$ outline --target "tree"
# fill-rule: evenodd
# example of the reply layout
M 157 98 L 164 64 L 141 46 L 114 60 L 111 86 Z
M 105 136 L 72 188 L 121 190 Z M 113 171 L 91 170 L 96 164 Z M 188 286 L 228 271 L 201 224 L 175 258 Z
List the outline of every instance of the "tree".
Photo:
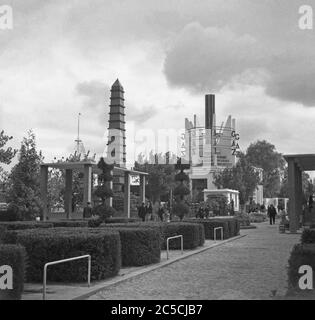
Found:
M 161 197 L 166 197 L 175 186 L 175 170 L 174 165 L 168 164 L 167 165 L 167 161 L 164 162 L 165 164 L 154 163 L 152 164 L 147 161 L 143 163 L 140 163 L 136 161 L 133 169 L 140 171 L 149 173 L 148 179 L 148 183 L 146 187 L 146 196 L 154 202 L 160 201 Z M 141 160 L 139 156 L 137 160 Z M 167 157 L 167 152 L 164 156 Z
M 188 175 L 184 172 L 184 170 L 189 168 L 189 165 L 186 165 L 181 163 L 181 159 L 179 158 L 177 163 L 175 166 L 175 168 L 180 171 L 175 175 L 175 181 L 177 182 L 177 186 L 175 187 L 174 192 L 176 202 L 174 208 L 173 207 L 174 212 L 180 219 L 181 220 L 190 212 L 189 208 L 185 202 L 185 196 L 189 195 L 190 193 L 189 184 L 190 180 Z
M 252 166 L 258 167 L 263 169 L 263 177 L 264 195 L 268 198 L 277 197 L 280 191 L 281 175 L 284 169 L 285 165 L 285 161 L 280 153 L 277 152 L 275 146 L 268 142 L 263 140 L 251 144 L 248 148 L 246 154 L 247 159 Z
M 112 171 L 114 168 L 113 164 L 110 165 L 105 162 L 103 156 L 97 165 L 101 172 L 98 176 L 98 185 L 94 191 L 94 195 L 100 198 L 102 203 L 98 206 L 94 208 L 94 214 L 99 216 L 103 220 L 114 214 L 116 211 L 112 208 L 106 203 L 109 198 L 113 197 L 113 193 L 112 188 L 108 185 L 113 179 Z
M 18 150 L 14 149 L 14 151 L 11 147 L 5 148 L 5 146 L 9 141 L 13 139 L 13 137 L 12 136 L 8 136 L 4 133 L 3 129 L 0 133 L 0 164 L 2 163 L 6 164 L 10 164 L 12 159 L 14 158 Z
M 214 182 L 215 186 L 219 189 L 231 189 L 239 191 L 239 200 L 241 205 L 244 205 L 249 198 L 255 190 L 259 182 L 259 175 L 252 166 L 247 159 L 246 155 L 240 152 L 238 162 L 234 167 L 230 168 L 226 168 L 219 172 L 214 174 Z
M 8 193 L 9 202 L 14 203 L 19 208 L 23 220 L 27 220 L 35 218 L 37 216 L 41 215 L 42 211 L 42 206 L 40 198 L 40 187 L 39 183 L 40 169 L 40 164 L 42 163 L 43 159 L 41 152 L 37 152 L 35 135 L 31 130 L 27 132 L 27 137 L 24 137 L 19 152 L 19 159 L 17 164 L 12 169 L 10 176 L 10 187 Z

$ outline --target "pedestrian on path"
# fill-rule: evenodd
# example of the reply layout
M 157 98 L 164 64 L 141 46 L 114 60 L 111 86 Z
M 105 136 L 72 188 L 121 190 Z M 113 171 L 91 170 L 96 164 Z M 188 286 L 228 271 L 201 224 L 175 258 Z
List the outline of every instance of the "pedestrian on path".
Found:
M 268 208 L 268 216 L 270 220 L 270 225 L 274 225 L 275 224 L 275 220 L 277 213 L 275 207 L 271 204 Z
M 145 221 L 146 211 L 145 203 L 143 202 L 141 206 L 138 207 L 138 216 L 142 219 L 143 223 Z

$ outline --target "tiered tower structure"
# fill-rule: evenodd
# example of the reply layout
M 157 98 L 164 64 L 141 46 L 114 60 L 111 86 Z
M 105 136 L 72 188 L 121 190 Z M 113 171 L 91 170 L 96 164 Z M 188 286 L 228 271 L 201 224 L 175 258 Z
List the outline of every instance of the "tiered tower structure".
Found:
M 124 90 L 118 79 L 114 83 L 111 88 L 110 106 L 109 119 L 108 136 L 107 151 L 107 161 L 110 163 L 115 163 L 115 165 L 121 167 L 126 168 L 126 148 L 125 125 L 125 117 L 124 94 Z

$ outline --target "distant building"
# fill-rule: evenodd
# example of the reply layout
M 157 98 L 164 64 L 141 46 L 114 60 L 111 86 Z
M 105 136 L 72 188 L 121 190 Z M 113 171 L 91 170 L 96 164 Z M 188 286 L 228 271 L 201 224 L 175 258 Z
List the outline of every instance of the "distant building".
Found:
M 211 94 L 205 96 L 205 125 L 200 125 L 195 114 L 193 122 L 185 118 L 185 161 L 191 164 L 191 168 L 189 174 L 191 181 L 192 194 L 202 194 L 203 190 L 217 190 L 213 183 L 213 174 L 225 168 L 232 168 L 236 163 L 236 154 L 239 148 L 238 141 L 239 137 L 236 133 L 236 121 L 230 114 L 224 124 L 224 122 L 218 127 L 216 123 L 215 102 L 215 95 Z
M 107 147 L 106 158 L 106 162 L 110 164 L 115 164 L 116 167 L 126 168 L 126 141 L 125 118 L 124 89 L 118 79 L 114 83 L 111 88 L 110 103 L 109 107 L 108 134 Z M 123 192 L 125 183 L 123 173 L 120 172 L 115 174 L 113 178 L 113 192 Z M 121 202 L 119 205 L 115 206 L 122 207 L 123 205 Z M 116 198 L 114 197 L 114 202 L 116 202 Z
M 107 152 L 107 159 L 108 163 L 115 163 L 115 165 L 121 167 L 126 168 L 126 147 L 125 124 L 125 117 L 124 94 L 124 90 L 118 79 L 117 79 L 111 88 L 110 104 L 109 121 L 108 133 Z

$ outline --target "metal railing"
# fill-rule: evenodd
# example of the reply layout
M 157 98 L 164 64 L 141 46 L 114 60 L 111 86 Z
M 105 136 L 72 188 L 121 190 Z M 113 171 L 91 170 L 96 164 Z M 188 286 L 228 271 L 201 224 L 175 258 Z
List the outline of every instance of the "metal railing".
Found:
M 181 235 L 176 236 L 167 238 L 167 261 L 169 258 L 169 241 L 173 239 L 181 238 L 181 252 L 183 255 L 183 236 Z
M 217 230 L 218 230 L 222 231 L 220 232 L 221 236 L 221 240 L 223 240 L 223 227 L 216 227 L 218 228 L 214 228 L 214 241 L 216 241 L 216 236 Z
M 91 270 L 91 256 L 89 255 L 82 255 L 84 256 L 80 256 L 66 259 L 50 262 L 45 264 L 44 268 L 43 283 L 43 300 L 47 299 L 46 298 L 46 292 L 47 274 L 47 270 L 48 266 L 54 265 L 66 262 L 68 262 L 85 258 L 88 258 L 88 285 L 90 288 Z

